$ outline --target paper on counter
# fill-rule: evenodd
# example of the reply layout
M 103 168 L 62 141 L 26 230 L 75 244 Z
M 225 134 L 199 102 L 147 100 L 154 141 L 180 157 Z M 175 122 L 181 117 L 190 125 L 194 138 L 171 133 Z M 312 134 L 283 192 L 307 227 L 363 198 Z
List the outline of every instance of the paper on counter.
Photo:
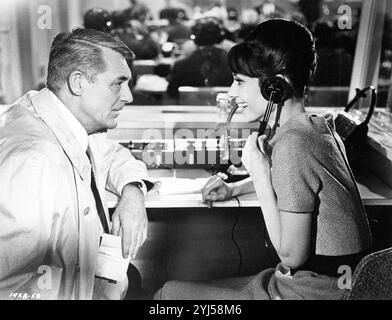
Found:
M 121 237 L 109 234 L 103 233 L 101 244 L 99 250 L 96 271 L 96 276 L 120 282 L 124 280 L 126 276 L 128 267 L 129 265 L 130 257 L 123 259 L 122 254 Z
M 191 194 L 200 193 L 202 188 L 206 183 L 209 178 L 201 178 L 193 179 L 183 178 L 165 177 L 158 180 L 159 187 L 157 191 L 160 195 L 164 195 L 187 194 Z

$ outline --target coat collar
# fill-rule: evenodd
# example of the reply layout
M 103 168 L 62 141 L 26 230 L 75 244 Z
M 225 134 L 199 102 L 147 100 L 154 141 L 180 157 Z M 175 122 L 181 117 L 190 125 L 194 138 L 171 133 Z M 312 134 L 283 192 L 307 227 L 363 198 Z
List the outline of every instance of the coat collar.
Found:
M 34 108 L 37 113 L 50 129 L 56 138 L 76 170 L 83 180 L 88 179 L 91 170 L 90 163 L 85 153 L 76 138 L 66 124 L 60 111 L 55 107 L 55 103 L 52 97 L 51 97 L 49 89 L 45 88 L 32 97 L 31 102 Z

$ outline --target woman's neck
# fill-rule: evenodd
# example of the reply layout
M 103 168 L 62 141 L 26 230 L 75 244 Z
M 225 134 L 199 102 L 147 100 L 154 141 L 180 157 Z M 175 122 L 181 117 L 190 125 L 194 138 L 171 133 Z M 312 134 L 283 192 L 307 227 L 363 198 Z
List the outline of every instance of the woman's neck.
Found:
M 302 102 L 302 100 L 295 99 L 290 99 L 285 102 L 283 106 L 279 106 L 275 107 L 271 115 L 269 123 L 271 127 L 275 127 L 277 123 L 279 127 L 282 127 L 284 124 L 286 122 L 292 117 L 302 113 L 307 112 L 306 111 Z M 280 114 L 279 115 L 278 109 L 281 108 Z

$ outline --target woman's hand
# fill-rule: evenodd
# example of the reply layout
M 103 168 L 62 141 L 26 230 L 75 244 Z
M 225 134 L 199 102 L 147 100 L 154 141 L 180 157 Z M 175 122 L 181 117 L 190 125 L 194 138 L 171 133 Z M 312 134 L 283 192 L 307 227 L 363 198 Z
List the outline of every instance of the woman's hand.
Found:
M 233 190 L 231 186 L 223 181 L 228 178 L 224 173 L 219 173 L 209 179 L 205 185 L 201 190 L 203 202 L 207 203 L 210 207 L 211 202 L 218 201 L 224 201 L 232 198 Z
M 271 168 L 270 159 L 266 153 L 265 149 L 267 144 L 265 135 L 258 137 L 256 132 L 253 132 L 248 138 L 242 152 L 242 157 L 241 159 L 249 174 L 252 178 L 254 180 L 258 178 L 267 179 L 271 179 Z M 260 146 L 260 150 L 258 149 L 257 144 Z

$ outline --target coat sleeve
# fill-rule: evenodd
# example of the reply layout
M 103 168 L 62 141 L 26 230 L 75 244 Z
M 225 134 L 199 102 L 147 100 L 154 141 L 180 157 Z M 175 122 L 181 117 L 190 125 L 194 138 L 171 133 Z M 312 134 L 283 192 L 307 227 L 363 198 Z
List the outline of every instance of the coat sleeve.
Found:
M 132 182 L 139 182 L 142 186 L 143 193 L 146 194 L 148 189 L 154 184 L 148 178 L 146 165 L 141 161 L 135 158 L 128 149 L 113 141 L 107 139 L 105 135 L 94 138 L 100 139 L 99 144 L 102 153 L 103 169 L 107 174 L 106 189 L 111 192 L 121 197 L 122 190 L 124 186 Z
M 44 264 L 46 255 L 49 249 L 49 241 L 56 212 L 56 195 L 57 185 L 60 178 L 52 163 L 45 154 L 33 151 L 20 153 L 14 152 L 10 155 L 3 155 L 1 159 L 0 180 L 0 290 L 0 299 L 16 298 L 12 294 L 22 291 L 26 292 L 26 287 L 35 291 L 40 287 L 36 285 L 40 275 L 40 269 Z

